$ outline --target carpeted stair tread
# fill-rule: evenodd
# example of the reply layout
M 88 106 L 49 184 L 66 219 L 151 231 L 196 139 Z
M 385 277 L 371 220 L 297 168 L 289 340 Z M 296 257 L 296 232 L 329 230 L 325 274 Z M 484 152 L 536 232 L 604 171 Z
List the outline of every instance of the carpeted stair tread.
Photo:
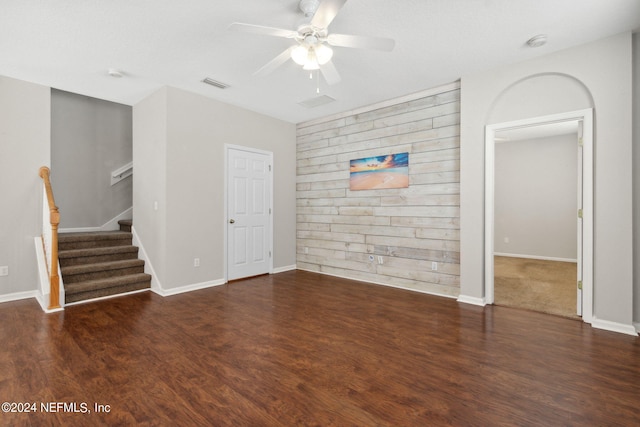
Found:
M 64 259 L 68 258 L 96 256 L 103 255 L 123 253 L 128 253 L 130 252 L 137 253 L 138 249 L 136 246 L 126 245 L 128 246 L 115 246 L 92 248 L 88 248 L 68 250 L 64 250 L 59 252 L 59 258 Z
M 135 274 L 88 281 L 84 282 L 73 283 L 66 285 L 65 283 L 65 291 L 66 295 L 70 295 L 111 288 L 134 284 L 144 284 L 147 286 L 143 286 L 139 289 L 142 289 L 150 287 L 151 275 L 143 273 Z
M 124 237 L 131 236 L 131 233 L 118 230 L 111 231 L 77 232 L 71 233 L 59 233 L 59 242 L 66 241 L 75 241 L 94 240 L 98 240 L 119 239 Z
M 106 232 L 94 232 L 72 233 L 60 233 L 58 241 L 60 251 L 78 249 L 100 247 L 117 246 L 130 245 L 132 241 L 132 234 L 124 231 L 108 231 Z
M 71 303 L 147 289 L 151 288 L 151 276 L 144 273 L 144 260 L 138 259 L 138 247 L 132 245 L 131 220 L 119 220 L 120 231 L 65 233 L 59 234 L 59 258 L 64 286 L 66 303 Z
M 85 281 L 94 280 L 111 277 L 140 273 L 144 273 L 144 260 L 137 259 L 131 259 L 85 264 L 66 266 L 62 272 L 64 283 L 68 284 Z
M 123 220 L 119 220 L 118 222 L 120 229 L 120 230 L 130 232 L 132 231 L 132 220 L 130 219 L 125 219 Z
M 144 266 L 144 261 L 136 258 L 137 259 L 132 259 L 98 263 L 88 264 L 69 266 L 65 268 L 65 273 L 70 275 L 86 273 L 101 270 L 115 270 L 129 267 L 138 266 Z

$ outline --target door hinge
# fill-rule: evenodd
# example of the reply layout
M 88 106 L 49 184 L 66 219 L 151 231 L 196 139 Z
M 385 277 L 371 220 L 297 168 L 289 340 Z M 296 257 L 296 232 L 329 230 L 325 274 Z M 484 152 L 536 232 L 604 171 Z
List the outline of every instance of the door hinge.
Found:
M 270 209 L 269 207 L 269 215 L 271 215 L 272 211 L 271 207 Z
M 580 137 L 579 136 L 578 141 L 579 146 L 581 146 L 582 148 L 583 144 L 583 139 L 584 138 Z
M 578 209 L 578 218 L 582 219 L 583 217 L 583 211 L 582 209 Z
M 581 290 L 582 290 L 583 286 L 582 282 L 581 280 L 577 282 L 578 289 Z
M 272 254 L 270 250 L 269 253 L 269 258 L 271 258 Z
M 268 165 L 268 170 L 271 171 L 272 166 L 270 165 Z

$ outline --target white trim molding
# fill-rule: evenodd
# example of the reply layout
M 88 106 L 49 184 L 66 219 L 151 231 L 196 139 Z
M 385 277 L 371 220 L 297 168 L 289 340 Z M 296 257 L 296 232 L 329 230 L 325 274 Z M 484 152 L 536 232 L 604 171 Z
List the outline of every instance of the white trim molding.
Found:
M 498 256 L 515 258 L 532 259 L 538 260 L 555 261 L 562 262 L 577 263 L 577 259 L 565 258 L 554 257 L 544 256 L 532 255 L 520 254 L 502 253 L 494 252 L 494 256 Z
M 32 298 L 38 299 L 38 292 L 34 290 L 30 291 L 18 292 L 15 293 L 0 295 L 0 303 L 2 303 L 20 300 Z
M 161 295 L 162 295 L 162 287 L 160 282 L 151 262 L 143 245 L 136 231 L 134 226 L 132 226 L 132 244 L 138 247 L 138 254 L 139 258 L 145 261 L 144 268 L 144 272 L 152 276 L 151 283 L 151 290 Z
M 633 324 L 626 324 L 610 321 L 599 319 L 593 315 L 591 325 L 594 328 L 635 336 L 638 336 L 638 332 Z
M 275 274 L 284 272 L 289 271 L 296 270 L 297 268 L 296 264 L 291 265 L 287 266 L 273 268 L 271 274 Z
M 89 227 L 67 228 L 60 228 L 58 232 L 63 233 L 91 232 L 111 231 L 114 231 L 119 229 L 118 221 L 126 219 L 131 219 L 133 211 L 133 207 L 130 207 L 107 222 L 101 226 L 95 227 Z
M 383 286 L 394 288 L 402 290 L 421 293 L 423 294 L 452 299 L 456 299 L 456 296 L 413 288 L 408 287 L 404 286 L 400 286 L 382 282 L 367 280 L 351 277 L 344 275 L 330 273 L 322 271 L 300 268 L 297 269 L 304 271 L 320 274 L 328 276 L 341 278 L 351 280 L 357 282 L 374 285 Z
M 485 307 L 487 304 L 486 300 L 485 298 L 481 298 L 464 295 L 459 295 L 457 299 L 458 302 L 468 304 Z
M 227 283 L 224 279 L 219 279 L 211 281 L 203 282 L 179 287 L 166 289 L 152 289 L 153 292 L 164 297 L 170 296 L 193 291 L 204 289 L 217 286 L 223 285 Z
M 494 264 L 493 260 L 494 250 L 494 199 L 495 169 L 495 135 L 497 131 L 523 128 L 547 124 L 578 121 L 582 123 L 582 157 L 583 163 L 582 178 L 582 231 L 582 288 L 579 300 L 582 318 L 585 323 L 592 323 L 594 302 L 593 304 L 594 287 L 593 278 L 594 251 L 593 228 L 594 224 L 593 207 L 593 170 L 594 166 L 593 157 L 593 109 L 588 109 L 581 110 L 507 122 L 487 125 L 485 129 L 485 186 L 484 203 L 485 207 L 484 216 L 484 265 L 484 295 L 487 304 L 494 304 Z

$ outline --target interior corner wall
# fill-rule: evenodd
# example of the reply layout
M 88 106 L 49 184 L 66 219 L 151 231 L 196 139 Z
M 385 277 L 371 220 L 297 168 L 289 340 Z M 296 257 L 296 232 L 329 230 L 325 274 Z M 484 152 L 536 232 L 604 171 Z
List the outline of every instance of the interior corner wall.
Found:
M 585 45 L 553 53 L 531 60 L 468 76 L 462 77 L 461 127 L 461 294 L 477 298 L 484 298 L 484 138 L 485 126 L 493 121 L 507 121 L 594 107 L 594 166 L 595 170 L 594 195 L 594 317 L 600 320 L 626 325 L 632 324 L 633 308 L 632 290 L 633 276 L 632 231 L 632 76 L 631 33 L 625 33 Z M 493 115 L 495 104 L 510 87 L 529 78 L 528 96 L 513 97 L 515 103 L 504 107 L 502 111 L 511 110 L 499 117 Z M 565 77 L 566 84 L 561 84 L 559 92 L 542 83 L 536 87 L 537 75 L 544 83 L 546 77 Z M 588 93 L 580 95 L 578 86 L 583 86 Z M 563 94 L 575 94 L 574 99 L 566 99 Z
M 57 203 L 61 213 L 61 228 L 101 227 L 132 206 L 132 179 L 128 177 L 111 187 L 110 173 L 132 161 L 132 114 L 130 106 L 115 103 L 59 90 L 52 89 L 51 123 L 52 165 L 52 177 L 57 183 Z
M 634 202 L 634 215 L 633 234 L 634 244 L 633 248 L 634 260 L 634 322 L 640 325 L 640 33 L 633 34 L 633 138 L 633 162 L 634 184 L 633 198 Z
M 132 178 L 128 177 L 111 186 L 111 173 L 132 161 L 132 107 L 125 105 L 54 89 L 52 89 L 51 100 L 51 125 L 52 177 L 56 183 L 56 201 L 61 213 L 60 228 L 70 228 L 101 227 L 132 207 Z
M 138 237 L 142 243 L 149 263 L 153 268 L 156 275 L 155 279 L 161 284 L 166 275 L 166 249 L 167 217 L 166 213 L 167 197 L 166 191 L 167 120 L 167 89 L 163 88 L 154 93 L 133 107 L 133 161 L 134 165 L 133 184 L 133 226 Z
M 302 269 L 445 296 L 457 296 L 459 292 L 459 127 L 460 91 L 457 83 L 431 90 L 410 100 L 392 101 L 332 117 L 299 124 L 297 130 L 297 266 Z M 409 152 L 409 188 L 350 190 L 350 160 Z M 432 268 L 432 262 L 437 262 L 437 270 Z
M 274 160 L 273 195 L 274 203 L 273 212 L 274 235 L 273 268 L 295 268 L 295 125 L 179 89 L 168 87 L 134 107 L 134 225 L 147 252 L 153 253 L 152 263 L 164 290 L 218 282 L 225 278 L 225 189 L 225 144 L 244 146 L 272 152 Z M 194 258 L 200 258 L 200 267 L 194 267 Z M 154 201 L 158 201 L 158 211 L 153 210 Z
M 0 276 L 0 296 L 36 290 L 38 285 L 38 271 L 33 238 L 42 234 L 42 220 L 43 182 L 38 174 L 40 166 L 50 166 L 50 88 L 31 83 L 0 76 L 0 192 L 4 201 L 0 210 L 0 259 L 0 266 L 9 266 L 9 276 Z

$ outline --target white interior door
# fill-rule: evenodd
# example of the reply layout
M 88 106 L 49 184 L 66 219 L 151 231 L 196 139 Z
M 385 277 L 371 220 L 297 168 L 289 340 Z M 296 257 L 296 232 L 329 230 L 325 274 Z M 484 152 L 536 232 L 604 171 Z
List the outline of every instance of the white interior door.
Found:
M 271 268 L 271 153 L 260 152 L 249 149 L 227 147 L 227 279 L 229 280 L 269 273 Z

